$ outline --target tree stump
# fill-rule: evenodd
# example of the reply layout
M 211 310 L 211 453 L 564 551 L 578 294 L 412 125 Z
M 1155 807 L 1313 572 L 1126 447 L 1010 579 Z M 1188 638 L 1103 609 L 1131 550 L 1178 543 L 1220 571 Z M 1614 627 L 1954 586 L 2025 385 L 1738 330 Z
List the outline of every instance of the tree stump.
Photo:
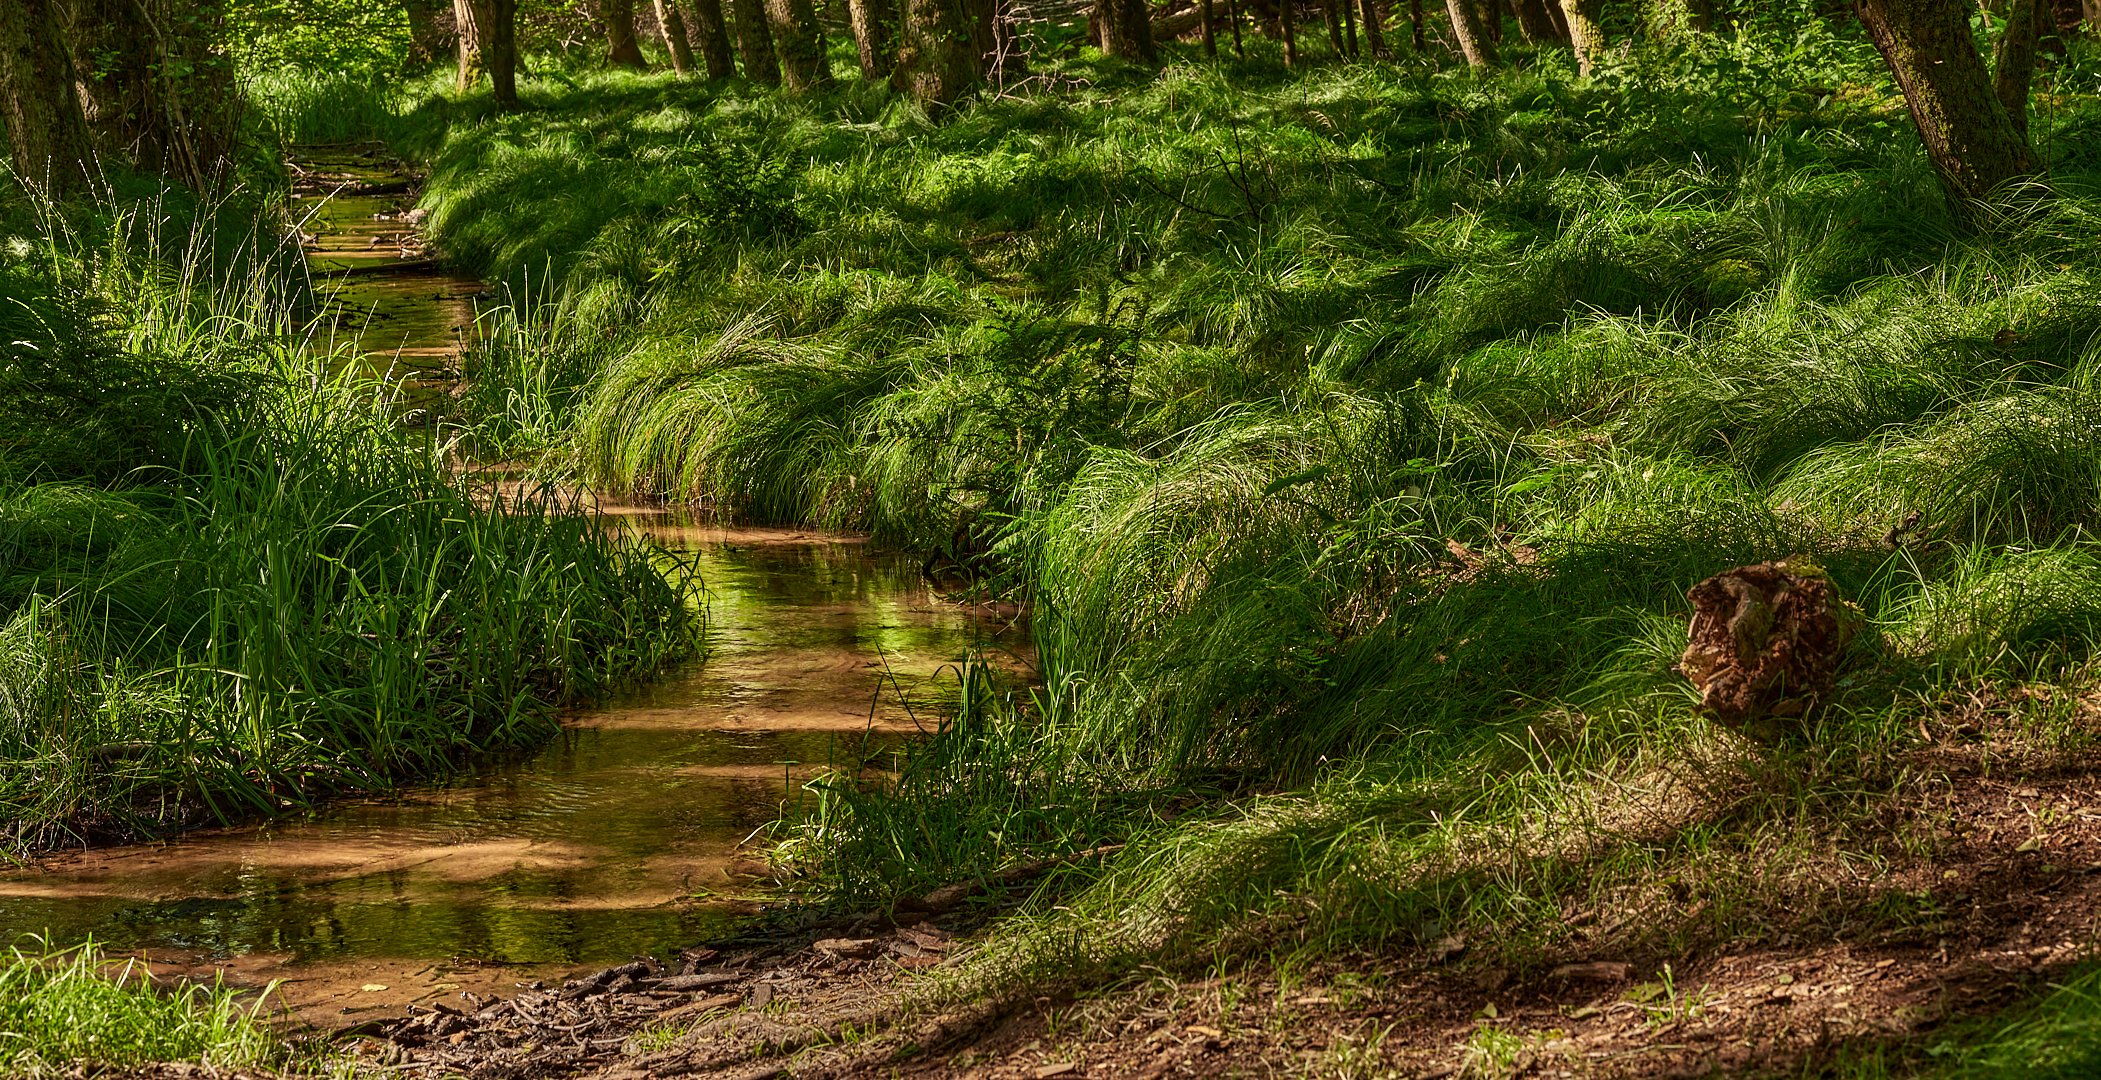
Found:
M 1701 693 L 1701 708 L 1719 722 L 1768 741 L 1795 726 L 1831 688 L 1841 654 L 1862 623 L 1858 610 L 1842 598 L 1824 571 L 1802 558 L 1740 567 L 1710 577 L 1687 591 L 1694 610 L 1687 645 L 1678 668 Z

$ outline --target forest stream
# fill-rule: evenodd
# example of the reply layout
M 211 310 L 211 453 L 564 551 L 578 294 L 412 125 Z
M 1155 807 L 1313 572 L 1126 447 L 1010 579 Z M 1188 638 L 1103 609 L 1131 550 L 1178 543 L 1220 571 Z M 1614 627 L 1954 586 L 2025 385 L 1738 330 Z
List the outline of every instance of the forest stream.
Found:
M 727 530 L 689 523 L 668 510 L 600 509 L 610 528 L 640 530 L 698 562 L 710 610 L 706 656 L 618 699 L 568 717 L 561 737 L 525 759 L 490 763 L 445 786 L 334 805 L 310 817 L 190 833 L 174 841 L 67 852 L 0 875 L 0 927 L 70 944 L 90 935 L 113 953 L 146 957 L 159 975 L 212 977 L 255 986 L 281 979 L 283 1001 L 310 1022 L 338 1027 L 466 991 L 491 992 L 645 954 L 674 959 L 680 949 L 727 932 L 753 909 L 746 842 L 769 826 L 805 780 L 828 765 L 879 767 L 954 694 L 956 664 L 982 646 L 995 653 L 1020 640 L 1010 616 L 944 601 L 913 561 L 872 550 L 857 538 L 784 530 Z M 372 361 L 449 372 L 472 325 L 479 284 L 447 275 L 419 256 L 405 188 L 376 163 L 341 158 L 301 163 L 311 196 L 317 176 L 340 189 L 306 224 L 316 271 L 355 267 L 330 300 Z

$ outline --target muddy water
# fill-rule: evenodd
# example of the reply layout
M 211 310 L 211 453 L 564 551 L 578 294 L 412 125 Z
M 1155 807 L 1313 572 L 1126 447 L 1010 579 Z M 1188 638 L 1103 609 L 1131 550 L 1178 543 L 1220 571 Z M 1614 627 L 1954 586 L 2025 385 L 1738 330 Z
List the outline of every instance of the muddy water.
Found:
M 1019 643 L 1010 615 L 948 603 L 924 582 L 917 565 L 847 538 L 779 531 L 724 531 L 683 523 L 666 513 L 601 514 L 608 528 L 642 530 L 697 559 L 710 595 L 708 656 L 613 702 L 568 718 L 563 736 L 533 756 L 492 764 L 443 787 L 334 806 L 308 819 L 191 833 L 176 841 L 63 854 L 0 875 L 0 939 L 40 933 L 63 945 L 92 936 L 113 951 L 147 958 L 159 975 L 214 977 L 252 986 L 279 979 L 283 1001 L 313 1023 L 352 1023 L 464 990 L 488 992 L 646 953 L 663 957 L 729 929 L 753 909 L 749 838 L 774 820 L 820 767 L 880 766 L 952 697 L 957 663 Z M 418 264 L 401 193 L 348 198 L 310 217 L 315 267 L 379 266 L 347 276 L 330 300 L 371 363 L 427 365 L 439 386 L 471 321 L 475 285 Z M 308 190 L 384 184 L 391 178 L 372 161 L 309 163 Z

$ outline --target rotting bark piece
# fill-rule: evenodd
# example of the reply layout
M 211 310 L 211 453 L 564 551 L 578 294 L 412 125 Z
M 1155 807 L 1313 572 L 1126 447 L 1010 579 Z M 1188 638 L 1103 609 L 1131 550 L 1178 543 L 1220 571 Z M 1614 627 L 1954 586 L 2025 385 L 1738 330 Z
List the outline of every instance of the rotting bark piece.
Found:
M 1826 574 L 1808 560 L 1799 558 L 1735 568 L 1710 577 L 1687 591 L 1694 610 L 1688 644 L 1678 668 L 1700 692 L 1702 708 L 1720 722 L 1768 740 L 1780 733 L 1780 721 L 1798 722 L 1831 689 L 1841 653 L 1863 622 L 1858 611 L 1842 598 Z

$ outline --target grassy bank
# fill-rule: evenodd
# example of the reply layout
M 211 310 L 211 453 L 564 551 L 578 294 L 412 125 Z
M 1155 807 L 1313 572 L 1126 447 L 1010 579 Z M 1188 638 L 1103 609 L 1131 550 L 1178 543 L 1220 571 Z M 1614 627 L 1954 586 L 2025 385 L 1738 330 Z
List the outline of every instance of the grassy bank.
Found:
M 699 617 L 683 572 L 640 544 L 613 540 L 557 505 L 494 505 L 454 472 L 452 447 L 429 431 L 398 428 L 389 387 L 358 376 L 359 365 L 315 343 L 298 251 L 285 247 L 267 204 L 206 206 L 174 190 L 141 199 L 110 192 L 95 206 L 8 206 L 0 273 L 0 593 L 0 844 L 15 852 L 277 813 L 327 795 L 444 774 L 475 755 L 529 746 L 554 731 L 554 714 L 693 650 Z
M 2022 217 L 1964 222 L 1949 208 L 1878 58 L 1854 28 L 1762 5 L 1715 38 L 1643 51 L 1591 79 L 1511 43 L 1515 69 L 1481 76 L 1438 56 L 1287 71 L 1270 56 L 1141 72 L 1082 58 L 1044 62 L 1037 89 L 972 104 L 942 125 L 865 85 L 800 99 L 579 70 L 527 82 L 520 112 L 406 93 L 373 125 L 430 168 L 424 203 L 441 249 L 524 299 L 474 360 L 473 437 L 613 491 L 694 502 L 730 517 L 872 531 L 1033 603 L 1044 686 L 1025 697 L 979 696 L 882 791 L 832 784 L 783 853 L 841 904 L 885 904 L 941 884 L 1115 843 L 1114 857 L 1066 864 L 945 992 L 967 997 L 1115 985 L 1147 971 L 1426 951 L 1463 936 L 1471 963 L 1528 974 L 1601 953 L 1649 961 L 1747 944 L 1934 932 L 1938 892 L 1913 872 L 1951 847 L 1948 796 L 1990 769 L 2074 769 L 2091 748 L 2091 654 L 2101 628 L 2101 440 L 2096 439 L 2096 70 L 2082 46 L 2050 69 L 2034 123 L 2053 189 Z M 1728 566 L 1811 555 L 1867 617 L 1832 700 L 1792 743 L 1749 742 L 1701 718 L 1674 664 L 1685 643 L 1686 588 Z M 1969 773 L 1946 764 L 1951 745 L 1981 760 Z
M 118 1074 L 166 1062 L 189 1062 L 217 1074 L 239 1070 L 272 1072 L 292 1062 L 293 1052 L 270 1030 L 260 1002 L 217 987 L 154 988 L 139 964 L 107 960 L 91 943 L 62 951 L 25 951 L 18 946 L 0 961 L 0 1074 L 34 1078 L 80 1075 L 83 1067 L 95 1075 Z

